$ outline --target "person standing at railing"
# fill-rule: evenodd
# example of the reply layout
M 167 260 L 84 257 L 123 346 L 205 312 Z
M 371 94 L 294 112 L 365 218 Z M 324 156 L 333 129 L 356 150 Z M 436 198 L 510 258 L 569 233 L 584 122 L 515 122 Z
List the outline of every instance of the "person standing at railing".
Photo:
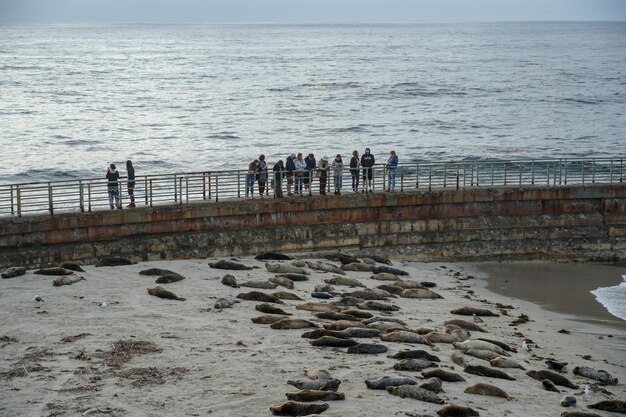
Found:
M 328 158 L 324 156 L 320 161 L 318 168 L 320 178 L 319 181 L 320 195 L 326 195 L 326 190 L 328 173 L 329 167 Z
M 362 192 L 367 192 L 372 193 L 373 191 L 372 181 L 373 177 L 373 167 L 375 163 L 375 158 L 371 153 L 370 148 L 366 148 L 364 153 L 361 158 L 361 165 L 363 169 L 363 188 Z
M 267 179 L 268 178 L 267 169 L 267 164 L 265 160 L 265 155 L 263 154 L 259 156 L 258 173 L 257 178 L 260 197 L 262 198 L 265 192 Z
M 126 160 L 127 182 L 127 190 L 130 201 L 130 204 L 127 205 L 128 208 L 135 208 L 135 199 L 134 195 L 135 181 L 135 171 L 131 160 Z
M 118 171 L 116 169 L 116 165 L 112 162 L 107 170 L 106 178 L 108 179 L 107 186 L 110 208 L 113 209 L 117 206 L 117 209 L 122 209 L 122 207 L 119 192 L 119 180 L 120 176 Z
M 249 164 L 248 171 L 246 177 L 246 197 L 253 197 L 254 191 L 254 187 L 257 173 L 259 164 L 259 160 L 255 159 Z
M 294 181 L 294 177 L 295 165 L 294 161 L 297 156 L 293 153 L 286 159 L 285 168 L 287 180 L 287 196 L 294 196 L 291 192 Z
M 333 161 L 331 167 L 333 173 L 334 195 L 340 195 L 342 185 L 343 163 L 341 155 L 337 154 L 335 159 Z
M 282 182 L 285 171 L 285 167 L 282 160 L 280 160 L 273 166 L 274 178 L 274 198 L 283 198 L 282 186 Z
M 310 153 L 304 160 L 306 164 L 306 167 L 304 179 L 304 184 L 305 192 L 310 196 L 312 195 L 310 186 L 311 186 L 313 175 L 313 173 L 317 167 L 315 158 L 313 153 Z
M 304 178 L 306 167 L 306 162 L 304 161 L 302 153 L 298 153 L 296 159 L 294 160 L 295 170 L 295 191 L 296 195 L 303 196 L 303 188 Z
M 359 171 L 360 163 L 358 151 L 354 150 L 352 154 L 352 157 L 350 161 L 350 171 L 352 179 L 352 188 L 353 192 L 357 192 L 359 187 Z
M 388 178 L 388 184 L 387 191 L 391 192 L 395 191 L 396 175 L 397 168 L 398 164 L 398 157 L 394 150 L 390 150 L 390 156 L 386 165 L 387 172 Z

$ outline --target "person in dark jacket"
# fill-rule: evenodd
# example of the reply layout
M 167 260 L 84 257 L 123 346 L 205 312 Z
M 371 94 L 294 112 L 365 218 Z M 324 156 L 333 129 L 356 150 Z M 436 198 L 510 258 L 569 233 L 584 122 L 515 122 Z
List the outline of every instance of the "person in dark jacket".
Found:
M 317 167 L 315 158 L 313 153 L 310 153 L 304 160 L 306 164 L 306 168 L 305 172 L 304 183 L 305 192 L 310 196 L 312 195 L 310 187 L 313 177 L 313 173 Z
M 354 150 L 352 154 L 352 157 L 350 161 L 350 171 L 352 179 L 352 188 L 353 192 L 357 192 L 359 187 L 359 171 L 360 163 L 358 151 Z
M 259 194 L 262 199 L 265 192 L 267 179 L 268 179 L 267 168 L 267 164 L 265 160 L 265 155 L 263 154 L 258 157 L 259 162 L 258 167 L 258 175 L 257 177 Z
M 113 209 L 117 206 L 117 209 L 122 209 L 122 207 L 119 192 L 119 180 L 120 176 L 118 171 L 116 169 L 116 165 L 112 163 L 107 170 L 106 178 L 108 181 L 107 186 L 110 208 Z
M 296 169 L 294 161 L 296 157 L 296 155 L 292 153 L 287 159 L 284 168 L 286 172 L 287 184 L 287 196 L 294 196 L 291 192 L 294 183 L 295 169 Z
M 135 204 L 134 187 L 135 189 L 135 171 L 131 160 L 126 160 L 127 180 L 127 190 L 130 201 L 130 204 L 127 205 L 128 208 L 132 208 L 136 207 Z
M 361 158 L 361 165 L 363 169 L 363 182 L 364 192 L 373 192 L 372 182 L 373 176 L 373 167 L 375 163 L 375 157 L 370 153 L 370 148 L 366 148 L 364 153 Z
M 280 160 L 273 166 L 274 180 L 274 198 L 283 198 L 282 185 L 282 180 L 284 175 L 285 167 L 282 160 Z
M 319 187 L 321 195 L 326 195 L 326 191 L 328 174 L 329 168 L 330 168 L 327 157 L 323 157 L 320 161 L 318 168 L 319 174 Z

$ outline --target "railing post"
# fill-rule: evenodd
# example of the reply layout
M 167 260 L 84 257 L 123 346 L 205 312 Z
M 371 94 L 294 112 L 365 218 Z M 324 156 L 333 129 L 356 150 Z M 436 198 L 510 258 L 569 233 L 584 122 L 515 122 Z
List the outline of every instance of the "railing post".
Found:
M 584 163 L 581 163 L 581 180 L 583 187 L 585 184 L 585 170 Z
M 79 188 L 80 200 L 79 204 L 80 206 L 80 211 L 82 212 L 86 211 L 84 209 L 84 185 L 82 182 L 82 180 L 79 180 Z
M 178 182 L 179 184 L 179 189 L 178 187 L 180 194 L 179 205 L 182 205 L 183 203 L 183 177 L 180 177 Z
M 519 187 L 523 186 L 522 185 L 522 163 L 518 163 L 519 171 Z
M 53 189 L 51 183 L 48 183 L 48 193 L 49 211 L 52 216 L 54 214 L 53 201 Z
M 401 172 L 400 177 L 400 192 L 403 192 L 404 190 L 403 184 L 404 180 L 404 174 L 405 173 Z
M 209 172 L 207 173 L 208 177 L 208 199 L 211 200 L 212 196 L 212 190 L 211 177 L 211 173 Z
M 508 163 L 506 162 L 504 162 L 504 186 L 508 185 L 507 184 L 508 167 Z
M 14 190 L 13 192 L 14 187 L 12 184 L 10 187 L 10 193 L 11 211 L 11 215 L 13 215 L 15 214 L 14 205 Z
M 188 205 L 189 201 L 189 179 L 190 178 L 186 177 L 186 202 Z
M 495 168 L 495 163 L 492 162 L 491 165 L 491 185 L 493 188 L 494 184 Z
M 240 198 L 241 196 L 241 174 L 239 171 L 237 174 L 237 197 Z M 246 195 L 247 197 L 248 190 L 247 175 L 246 178 Z
M 21 217 L 22 216 L 21 197 L 21 190 L 18 184 L 16 187 L 17 209 L 17 213 L 18 217 Z
M 457 164 L 456 181 L 456 190 L 459 190 L 460 184 L 460 177 L 459 179 L 460 171 L 459 167 Z
M 205 200 L 207 199 L 206 186 L 206 177 L 207 175 L 205 171 L 202 175 L 202 190 L 203 200 Z
M 88 211 L 90 212 L 92 211 L 91 198 L 91 184 L 88 183 L 87 185 L 87 189 L 88 205 Z
M 147 203 L 151 207 L 153 207 L 153 181 L 151 178 L 149 181 L 149 202 L 148 200 Z M 146 198 L 148 199 L 148 195 Z
M 215 180 L 215 201 L 218 202 L 219 200 L 219 177 L 220 176 L 216 175 Z
M 177 176 L 178 175 L 174 174 L 174 201 L 175 203 L 178 202 L 178 196 L 177 181 Z
M 446 188 L 447 184 L 447 165 L 448 164 L 444 163 L 444 173 L 443 184 L 443 188 Z
M 564 185 L 567 185 L 568 181 L 568 163 L 566 158 L 564 161 Z
M 145 204 L 148 205 L 149 203 L 149 196 L 148 189 L 149 191 L 148 182 L 148 176 L 144 177 L 144 181 L 145 199 Z M 151 198 L 151 179 L 150 181 L 150 200 Z M 150 205 L 151 207 L 151 204 Z
M 416 164 L 416 189 L 419 189 L 419 164 Z
M 534 185 L 535 181 L 535 170 L 534 159 L 531 163 L 531 184 Z
M 592 159 L 591 163 L 592 165 L 592 183 L 595 183 L 595 168 L 596 162 L 595 164 L 595 159 Z
M 432 165 L 430 165 L 429 168 L 429 172 L 428 189 L 430 191 L 432 191 Z

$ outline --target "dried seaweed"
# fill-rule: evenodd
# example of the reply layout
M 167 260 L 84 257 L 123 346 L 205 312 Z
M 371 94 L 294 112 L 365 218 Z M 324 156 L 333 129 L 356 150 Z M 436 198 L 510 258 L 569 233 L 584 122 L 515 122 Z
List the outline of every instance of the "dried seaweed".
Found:
M 7 371 L 3 372 L 0 372 L 0 378 L 7 380 L 10 380 L 19 377 L 26 377 L 29 373 L 40 372 L 46 372 L 51 369 L 43 366 L 39 363 L 40 360 L 51 357 L 53 356 L 53 352 L 47 349 L 39 349 L 29 348 L 30 352 L 26 354 Z
M 74 341 L 82 339 L 88 336 L 89 336 L 93 335 L 89 333 L 83 333 L 73 336 L 68 336 L 61 339 L 61 342 L 66 343 L 74 342 Z
M 130 361 L 133 356 L 151 353 L 159 353 L 164 350 L 152 342 L 145 341 L 123 340 L 119 340 L 112 343 L 112 351 L 104 352 L 99 355 L 104 360 L 105 364 L 111 367 L 118 367 Z
M 181 367 L 160 369 L 155 367 L 149 367 L 147 368 L 134 368 L 120 372 L 117 375 L 122 378 L 127 379 L 132 381 L 131 385 L 138 388 L 147 385 L 160 385 L 165 384 L 168 378 L 177 378 L 189 372 L 189 370 Z

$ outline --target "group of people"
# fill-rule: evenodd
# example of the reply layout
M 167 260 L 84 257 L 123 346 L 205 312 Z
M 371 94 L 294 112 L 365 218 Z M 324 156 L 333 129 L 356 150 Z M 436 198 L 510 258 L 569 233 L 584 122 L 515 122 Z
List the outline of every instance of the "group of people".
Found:
M 106 179 L 108 180 L 107 187 L 110 209 L 122 209 L 119 183 L 120 175 L 114 163 L 111 163 L 107 170 Z M 126 160 L 127 180 L 127 190 L 130 202 L 127 206 L 129 208 L 135 208 L 135 202 L 134 190 L 135 186 L 135 171 L 131 160 Z
M 328 177 L 332 172 L 334 195 L 340 195 L 342 188 L 344 164 L 341 154 L 337 154 L 331 162 L 327 156 L 317 161 L 313 152 L 304 157 L 302 153 L 293 153 L 287 157 L 284 163 L 282 159 L 275 163 L 272 169 L 273 173 L 273 180 L 274 198 L 283 198 L 283 181 L 286 181 L 286 188 L 287 196 L 294 196 L 312 195 L 312 185 L 314 176 L 319 176 L 319 193 L 325 196 L 328 185 Z M 375 164 L 375 158 L 370 149 L 366 148 L 364 154 L 359 157 L 359 152 L 355 150 L 349 163 L 352 191 L 357 192 L 369 193 L 373 192 L 373 168 Z M 246 196 L 250 198 L 254 197 L 254 183 L 258 182 L 259 195 L 263 197 L 268 179 L 268 169 L 264 154 L 260 156 L 249 164 L 246 180 Z M 387 191 L 395 191 L 398 157 L 393 149 L 385 166 L 387 170 L 388 180 Z M 363 184 L 360 189 L 361 172 Z

